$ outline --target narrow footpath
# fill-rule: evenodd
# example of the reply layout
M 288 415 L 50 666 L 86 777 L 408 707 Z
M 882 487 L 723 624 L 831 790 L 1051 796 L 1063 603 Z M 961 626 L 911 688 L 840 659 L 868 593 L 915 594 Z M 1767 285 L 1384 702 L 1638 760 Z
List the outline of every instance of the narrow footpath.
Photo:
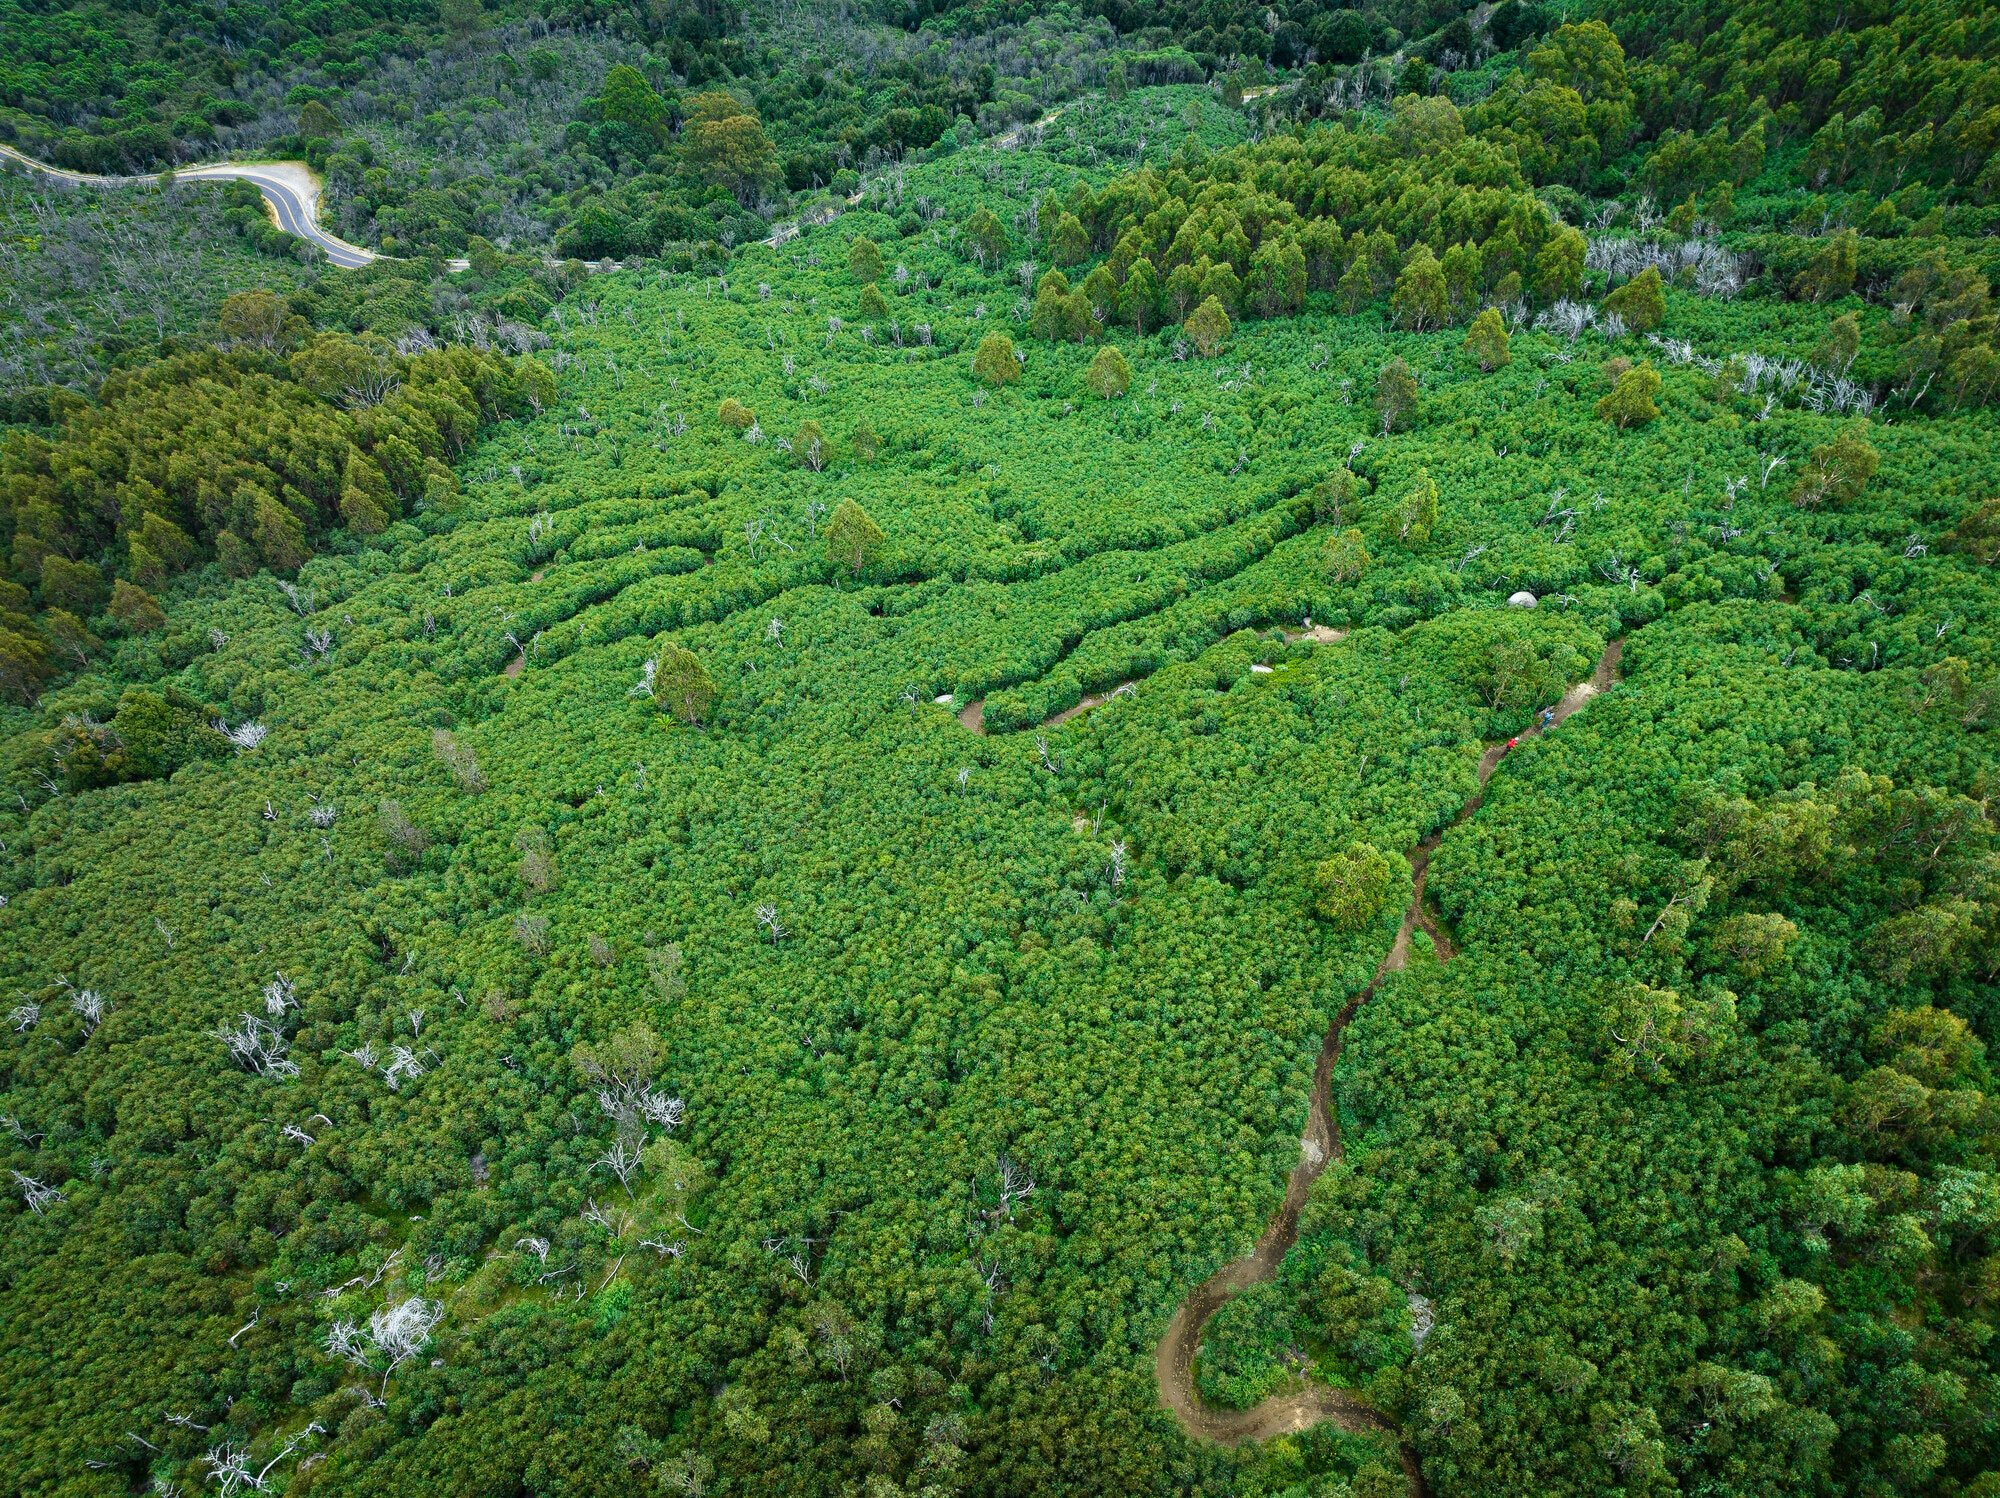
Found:
M 1349 1391 L 1321 1384 L 1269 1398 L 1248 1410 L 1220 1410 L 1203 1405 L 1194 1386 L 1194 1364 L 1208 1320 L 1236 1293 L 1272 1279 L 1298 1236 L 1300 1218 L 1314 1181 L 1343 1154 L 1331 1084 L 1345 1027 L 1387 976 L 1406 967 L 1414 929 L 1421 925 L 1437 942 L 1440 961 L 1456 954 L 1425 909 L 1428 860 L 1445 833 L 1477 812 L 1487 783 L 1508 748 L 1504 742 L 1487 747 L 1478 764 L 1476 789 L 1448 827 L 1424 839 L 1406 854 L 1413 873 L 1413 893 L 1392 946 L 1368 984 L 1345 1004 L 1329 1025 L 1315 1066 L 1309 1109 L 1298 1162 L 1291 1171 L 1282 1203 L 1249 1255 L 1226 1264 L 1190 1294 L 1177 1309 L 1156 1352 L 1156 1377 L 1161 1401 L 1191 1437 L 1227 1444 L 1269 1440 L 1327 1420 L 1353 1433 L 1397 1433 L 1396 1423 Z M 1552 728 L 1618 680 L 1623 641 L 1609 642 L 1590 679 L 1572 686 L 1555 709 Z M 1428 1493 L 1414 1452 L 1404 1443 L 1399 1454 L 1414 1495 Z M 1519 737 L 1532 737 L 1543 731 L 1538 725 Z

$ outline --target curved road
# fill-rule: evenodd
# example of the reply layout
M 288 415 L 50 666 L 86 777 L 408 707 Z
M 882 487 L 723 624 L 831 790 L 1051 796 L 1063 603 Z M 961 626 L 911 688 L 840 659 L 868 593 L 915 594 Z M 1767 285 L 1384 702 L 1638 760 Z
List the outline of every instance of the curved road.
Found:
M 331 264 L 344 268 L 360 268 L 381 257 L 375 251 L 349 243 L 322 229 L 319 220 L 320 181 L 302 161 L 203 164 L 175 170 L 175 180 L 244 180 L 259 188 L 281 230 L 317 245 Z M 0 158 L 38 174 L 62 181 L 89 186 L 132 186 L 158 183 L 164 174 L 112 176 L 74 172 L 41 162 L 0 143 Z
M 1156 1378 L 1161 1401 L 1190 1436 L 1226 1444 L 1270 1440 L 1328 1419 L 1349 1432 L 1397 1434 L 1396 1423 L 1348 1390 L 1320 1384 L 1269 1398 L 1248 1410 L 1222 1410 L 1203 1405 L 1194 1385 L 1194 1364 L 1208 1320 L 1236 1293 L 1272 1279 L 1298 1235 L 1300 1218 L 1314 1181 L 1343 1151 L 1330 1085 L 1345 1027 L 1387 975 L 1405 968 L 1414 931 L 1420 926 L 1436 939 L 1440 960 L 1449 960 L 1454 951 L 1424 907 L 1428 860 L 1443 836 L 1442 830 L 1427 837 L 1407 855 L 1413 874 L 1413 893 L 1394 942 L 1368 985 L 1346 1003 L 1328 1027 L 1315 1069 L 1299 1163 L 1291 1170 L 1282 1204 L 1249 1255 L 1226 1264 L 1190 1294 L 1177 1309 L 1156 1352 Z M 1556 725 L 1617 680 L 1623 641 L 1609 642 L 1590 679 L 1572 686 L 1555 709 Z M 1456 826 L 1478 810 L 1486 783 L 1507 749 L 1504 743 L 1486 748 L 1478 765 L 1476 789 L 1451 825 Z M 1428 1493 L 1414 1451 L 1401 1444 L 1401 1459 L 1413 1495 Z M 1541 733 L 1538 725 L 1520 737 Z

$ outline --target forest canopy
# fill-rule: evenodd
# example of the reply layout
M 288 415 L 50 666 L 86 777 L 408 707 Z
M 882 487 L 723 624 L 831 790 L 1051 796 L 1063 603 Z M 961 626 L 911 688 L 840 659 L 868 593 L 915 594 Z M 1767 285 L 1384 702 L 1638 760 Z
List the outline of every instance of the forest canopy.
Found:
M 295 154 L 323 173 L 326 223 L 386 253 L 352 272 L 303 256 L 241 184 L 0 188 L 0 1487 L 9 1492 L 954 1495 L 1991 1497 L 2000 1491 L 2000 829 L 2000 355 L 1994 348 L 1993 26 L 1980 7 L 1277 5 L 477 6 L 134 12 L 88 1 L 0 13 L 0 135 L 68 164 L 117 170 L 234 153 Z

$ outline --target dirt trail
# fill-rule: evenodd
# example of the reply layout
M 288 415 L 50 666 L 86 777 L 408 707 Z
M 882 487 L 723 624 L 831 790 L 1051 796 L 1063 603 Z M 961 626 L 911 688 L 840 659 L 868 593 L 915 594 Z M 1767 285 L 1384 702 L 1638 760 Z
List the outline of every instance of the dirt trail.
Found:
M 1100 705 L 1118 696 L 1128 694 L 1136 689 L 1136 679 L 1120 683 L 1106 692 L 1084 695 L 1078 703 L 1053 715 L 1035 726 L 1039 728 L 1051 728 L 1071 720 L 1085 711 Z M 971 702 L 957 713 L 960 724 L 975 733 L 984 734 L 984 698 Z
M 1123 681 L 1104 691 L 1086 694 L 1076 704 L 1053 715 L 1035 726 L 1044 729 L 1062 725 L 1088 710 L 1136 690 L 1140 679 L 1134 678 Z M 1328 644 L 1341 642 L 1347 638 L 1348 630 L 1321 625 L 1296 630 L 1278 629 L 1277 633 L 1287 645 L 1307 641 Z M 985 733 L 983 697 L 961 709 L 957 715 L 961 724 L 975 733 Z M 1565 715 L 1571 708 L 1559 709 L 1559 716 Z
M 1029 130 L 1039 131 L 1044 129 L 1062 115 L 1068 106 L 1062 105 L 1051 110 L 1032 122 L 1021 124 L 993 138 L 990 143 L 996 149 L 1015 149 Z
M 1034 121 L 1021 124 L 993 138 L 988 144 L 997 149 L 1010 150 L 1019 146 L 1029 130 L 1041 130 L 1061 116 L 1068 106 L 1064 105 L 1055 108 Z M 758 242 L 764 246 L 775 249 L 797 236 L 801 227 L 797 222 L 789 222 Z M 867 188 L 865 183 L 843 199 L 848 207 L 858 206 L 867 194 Z
M 1227 1263 L 1179 1305 L 1156 1352 L 1155 1369 L 1161 1401 L 1190 1436 L 1226 1444 L 1269 1440 L 1329 1419 L 1347 1431 L 1396 1433 L 1396 1424 L 1349 1391 L 1322 1385 L 1272 1397 L 1245 1411 L 1212 1409 L 1202 1404 L 1194 1387 L 1194 1363 L 1207 1322 L 1223 1304 L 1245 1288 L 1271 1280 L 1298 1235 L 1299 1220 L 1314 1181 L 1343 1151 L 1330 1089 L 1345 1026 L 1374 993 L 1385 976 L 1406 967 L 1414 930 L 1422 927 L 1437 944 L 1440 961 L 1457 954 L 1425 908 L 1428 861 L 1448 827 L 1424 839 L 1407 854 L 1413 876 L 1413 893 L 1392 946 L 1366 987 L 1349 1000 L 1329 1025 L 1318 1057 L 1299 1160 L 1290 1173 L 1281 1206 L 1247 1257 Z M 1552 727 L 1617 681 L 1623 641 L 1609 642 L 1590 679 L 1573 686 L 1556 706 Z M 1503 743 L 1488 748 L 1479 760 L 1476 789 L 1450 825 L 1455 827 L 1477 812 L 1487 782 L 1508 747 Z M 1401 1460 L 1413 1492 L 1421 1498 L 1427 1490 L 1413 1451 L 1401 1445 Z M 1528 738 L 1544 731 L 1536 726 L 1519 737 Z
M 1103 704 L 1121 695 L 1129 694 L 1136 689 L 1137 680 L 1127 680 L 1104 692 L 1086 694 L 1074 705 L 1051 716 L 1038 726 L 1046 728 L 1057 726 L 1070 720 L 1090 709 Z

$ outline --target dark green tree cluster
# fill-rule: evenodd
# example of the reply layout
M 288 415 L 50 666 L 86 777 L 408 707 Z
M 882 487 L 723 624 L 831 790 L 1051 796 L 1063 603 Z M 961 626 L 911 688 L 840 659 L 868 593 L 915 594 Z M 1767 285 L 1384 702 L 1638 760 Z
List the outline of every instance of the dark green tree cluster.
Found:
M 1742 7 L 1687 0 L 1663 7 L 1614 4 L 1602 12 L 1633 56 L 1630 74 L 1636 112 L 1667 150 L 1707 149 L 1717 131 L 1760 132 L 1770 145 L 1805 144 L 1803 170 L 1810 185 L 1859 179 L 1885 195 L 1912 181 L 1967 191 L 1981 201 L 1991 201 L 2000 185 L 1993 163 L 2000 108 L 1991 79 L 1990 29 L 1995 13 L 1988 5 L 1872 5 L 1828 19 L 1806 6 L 1766 0 Z
M 90 648 L 93 618 L 139 633 L 163 622 L 151 594 L 182 573 L 214 561 L 229 576 L 296 572 L 331 529 L 371 536 L 422 505 L 450 505 L 459 490 L 450 466 L 485 423 L 530 411 L 553 396 L 553 381 L 535 363 L 455 348 L 403 357 L 381 343 L 332 332 L 302 338 L 283 301 L 269 293 L 241 293 L 225 304 L 221 328 L 235 347 L 181 355 L 112 375 L 94 403 L 71 405 L 55 432 L 15 431 L 0 446 L 0 530 L 22 612 L 31 588 L 41 616 L 35 627 L 7 631 L 7 686 L 24 694 Z
M 1087 274 L 1050 269 L 1037 285 L 1029 327 L 1037 337 L 1077 340 L 1122 321 L 1142 334 L 1166 323 L 1183 323 L 1211 298 L 1229 319 L 1296 314 L 1311 291 L 1327 291 L 1345 312 L 1388 298 L 1391 317 L 1414 330 L 1470 320 L 1485 301 L 1573 296 L 1583 281 L 1585 245 L 1581 235 L 1552 218 L 1508 156 L 1467 133 L 1450 101 L 1402 96 L 1387 131 L 1338 126 L 1268 140 L 1158 172 L 1148 167 L 1093 192 L 1085 182 L 1040 202 L 1038 217 L 1050 257 L 1059 268 L 1097 259 Z

